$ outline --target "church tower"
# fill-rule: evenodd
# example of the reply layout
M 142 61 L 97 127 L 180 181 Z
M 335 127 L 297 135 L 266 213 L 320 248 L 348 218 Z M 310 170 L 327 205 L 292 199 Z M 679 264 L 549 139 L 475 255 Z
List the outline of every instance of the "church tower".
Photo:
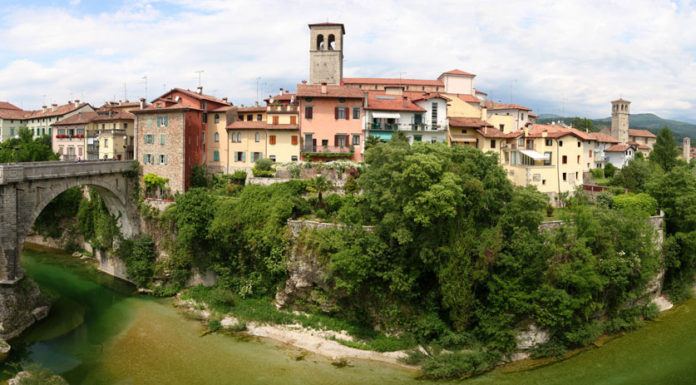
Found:
M 326 23 L 309 24 L 310 32 L 310 84 L 319 84 L 326 83 L 330 85 L 339 85 L 343 79 L 343 37 L 345 33 L 344 25 L 339 23 Z
M 629 124 L 629 106 L 631 102 L 621 98 L 611 102 L 612 106 L 611 135 L 625 145 L 629 138 L 628 134 Z

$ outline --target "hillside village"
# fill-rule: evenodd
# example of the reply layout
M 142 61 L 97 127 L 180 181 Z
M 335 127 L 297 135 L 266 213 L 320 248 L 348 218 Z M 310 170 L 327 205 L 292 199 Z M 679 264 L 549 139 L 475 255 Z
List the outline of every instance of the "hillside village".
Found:
M 53 150 L 65 161 L 116 159 L 138 159 L 145 173 L 168 179 L 167 192 L 184 193 L 191 186 L 191 171 L 196 164 L 205 165 L 209 172 L 230 174 L 236 170 L 250 170 L 258 159 L 267 158 L 280 165 L 294 162 L 345 160 L 360 162 L 371 143 L 390 140 L 395 133 L 402 133 L 410 143 L 422 142 L 469 146 L 496 153 L 510 180 L 519 187 L 532 185 L 555 201 L 560 194 L 571 193 L 587 182 L 587 172 L 610 163 L 620 169 L 638 153 L 648 156 L 657 137 L 647 130 L 629 129 L 630 101 L 621 98 L 611 102 L 611 129 L 598 132 L 585 132 L 563 123 L 537 124 L 531 108 L 488 100 L 485 92 L 474 87 L 476 75 L 457 69 L 444 72 L 436 79 L 350 78 L 343 76 L 344 24 L 328 23 L 309 24 L 310 81 L 301 80 L 294 91 L 283 89 L 265 99 L 265 106 L 235 106 L 226 99 L 205 94 L 201 86 L 195 91 L 175 88 L 152 100 L 108 102 L 97 108 L 78 100 L 62 105 L 43 106 L 41 110 L 25 111 L 7 102 L 0 102 L 0 141 L 15 136 L 21 127 L 27 127 L 35 137 L 50 135 Z M 684 153 L 691 154 L 690 146 L 685 138 Z

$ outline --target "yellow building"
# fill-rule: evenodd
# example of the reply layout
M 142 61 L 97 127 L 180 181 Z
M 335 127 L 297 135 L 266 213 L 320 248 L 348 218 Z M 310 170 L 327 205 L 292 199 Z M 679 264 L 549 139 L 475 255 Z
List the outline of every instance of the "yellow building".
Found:
M 228 171 L 228 162 L 229 156 L 228 154 L 230 141 L 228 140 L 227 125 L 237 120 L 238 116 L 237 106 L 224 106 L 208 112 L 205 149 L 206 152 L 205 163 L 209 171 L 216 173 L 223 173 Z
M 576 129 L 551 125 L 534 124 L 529 128 L 508 135 L 508 140 L 503 149 L 504 153 L 502 163 L 510 178 L 515 185 L 524 186 L 535 185 L 539 191 L 548 194 L 552 202 L 557 204 L 556 197 L 562 193 L 572 193 L 583 184 L 583 171 L 588 151 L 586 146 L 592 139 L 589 135 Z
M 87 137 L 88 153 L 98 151 L 98 159 L 109 159 L 128 160 L 133 159 L 134 137 L 134 115 L 124 110 L 114 112 L 112 111 L 106 112 L 100 111 L 98 116 L 92 120 L 94 133 L 89 128 Z
M 262 121 L 237 121 L 230 124 L 226 127 L 228 139 L 228 158 L 227 163 L 228 172 L 239 169 L 247 169 L 252 167 L 255 161 L 264 157 L 268 154 L 266 133 L 267 123 Z

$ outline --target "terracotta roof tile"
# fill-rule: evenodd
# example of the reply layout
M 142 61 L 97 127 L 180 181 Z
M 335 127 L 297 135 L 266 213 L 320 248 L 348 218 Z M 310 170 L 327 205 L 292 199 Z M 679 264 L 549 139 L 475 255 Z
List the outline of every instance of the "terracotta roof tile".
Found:
M 534 138 L 539 138 L 543 137 L 552 138 L 559 138 L 570 135 L 575 136 L 585 141 L 594 140 L 589 134 L 574 128 L 562 127 L 557 125 L 547 124 L 532 124 L 527 133 L 527 137 Z M 522 129 L 516 133 L 523 132 Z
M 473 95 L 461 94 L 457 94 L 458 98 L 466 102 L 471 103 L 480 103 L 480 99 Z
M 478 133 L 487 138 L 507 138 L 507 135 L 498 129 L 493 127 L 484 127 L 482 128 L 476 129 Z
M 387 78 L 343 78 L 343 84 L 355 84 L 388 85 L 386 86 L 395 85 L 433 86 L 445 87 L 443 81 L 437 80 L 411 79 Z
M 644 144 L 639 143 L 634 141 L 630 141 L 626 144 L 628 144 L 639 149 L 645 149 L 649 150 L 650 148 L 650 147 Z
M 266 122 L 258 121 L 237 121 L 227 125 L 226 128 L 230 130 L 249 130 L 253 129 L 274 130 L 298 130 L 300 125 L 294 124 L 270 124 Z
M 519 110 L 532 111 L 531 109 L 517 104 L 504 104 L 491 101 L 487 101 L 486 103 L 486 107 L 490 110 L 506 110 L 515 109 Z
M 102 115 L 100 114 L 93 119 L 93 121 L 97 121 L 101 122 L 121 120 L 135 120 L 135 115 L 129 112 L 123 111 L 116 111 L 109 115 Z
M 618 140 L 610 135 L 604 133 L 598 132 L 591 132 L 593 133 L 589 133 L 590 137 L 598 142 L 607 143 L 620 143 L 619 140 Z
M 399 95 L 390 95 L 383 92 L 367 92 L 368 102 L 366 110 L 398 111 L 425 112 L 426 110 L 413 103 L 407 96 Z
M 266 112 L 266 107 L 264 106 L 252 106 L 250 107 L 242 107 L 238 108 L 238 112 L 242 113 L 257 112 Z
M 604 150 L 606 152 L 624 152 L 628 149 L 632 147 L 626 144 L 616 144 L 609 147 Z
M 363 98 L 363 94 L 361 90 L 357 88 L 338 85 L 326 85 L 327 92 L 322 94 L 321 89 L 322 85 L 313 85 L 297 84 L 297 95 L 300 97 L 314 97 L 337 98 L 346 98 L 361 99 Z
M 20 108 L 8 102 L 4 102 L 0 101 L 0 109 L 15 110 L 21 110 Z
M 620 98 L 611 102 L 612 103 L 616 103 L 620 102 L 627 103 L 631 103 L 631 102 L 622 98 Z
M 322 23 L 318 23 L 308 24 L 308 25 L 310 28 L 316 26 L 340 26 L 342 30 L 342 33 L 345 34 L 345 28 L 343 24 L 341 23 L 334 23 L 328 22 L 324 22 Z
M 453 117 L 449 118 L 449 127 L 478 128 L 489 127 L 493 127 L 492 125 L 478 118 L 470 118 Z
M 99 116 L 96 112 L 82 112 L 75 114 L 68 117 L 60 120 L 52 124 L 52 126 L 71 125 L 81 124 L 85 124 L 89 123 Z
M 459 70 L 460 69 L 455 69 L 443 73 L 441 76 L 445 74 L 456 75 L 477 76 L 474 74 Z
M 174 89 L 166 94 L 165 95 L 173 91 L 177 91 L 188 95 L 201 100 L 211 101 L 217 103 L 225 105 L 229 105 L 229 103 L 222 100 L 209 95 L 203 94 L 199 94 L 196 92 L 179 88 L 174 88 Z
M 641 137 L 656 138 L 656 135 L 647 130 L 641 129 L 629 129 L 628 132 L 629 136 Z

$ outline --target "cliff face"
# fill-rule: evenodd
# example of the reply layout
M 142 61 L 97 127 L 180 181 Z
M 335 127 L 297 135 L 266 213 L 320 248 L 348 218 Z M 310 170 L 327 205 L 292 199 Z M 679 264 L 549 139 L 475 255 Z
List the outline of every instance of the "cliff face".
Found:
M 14 285 L 0 286 L 0 338 L 9 339 L 16 337 L 35 322 L 44 318 L 48 315 L 49 308 L 48 302 L 41 294 L 38 285 L 31 279 L 26 278 Z

